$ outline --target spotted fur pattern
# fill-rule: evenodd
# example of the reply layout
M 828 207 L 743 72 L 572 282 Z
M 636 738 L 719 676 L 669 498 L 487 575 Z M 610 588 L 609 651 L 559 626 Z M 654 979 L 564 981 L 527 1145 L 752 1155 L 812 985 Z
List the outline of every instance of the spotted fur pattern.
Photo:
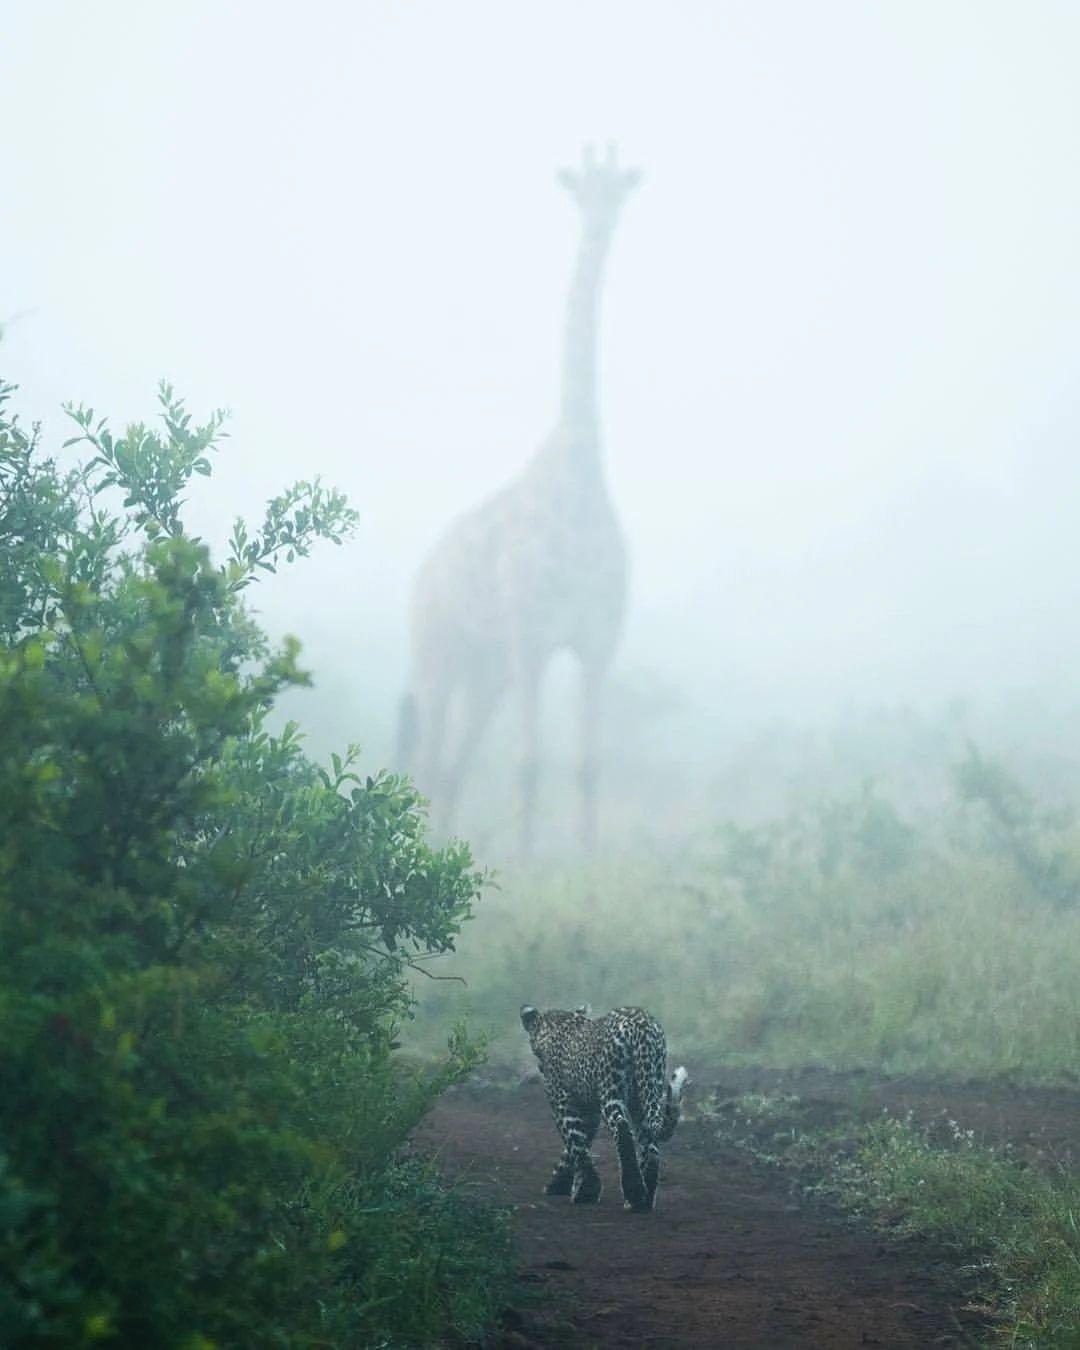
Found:
M 589 1151 L 602 1120 L 614 1139 L 619 1161 L 621 1186 L 627 1209 L 649 1212 L 654 1206 L 659 1174 L 659 1143 L 670 1138 L 680 1118 L 680 1099 L 687 1072 L 681 1068 L 667 1081 L 665 1033 L 657 1020 L 641 1008 L 621 1007 L 597 1019 L 590 1018 L 586 1009 L 540 1011 L 528 1004 L 521 1008 L 521 1019 L 537 1060 L 564 1150 L 545 1191 L 550 1195 L 570 1195 L 575 1204 L 598 1201 L 602 1185 Z

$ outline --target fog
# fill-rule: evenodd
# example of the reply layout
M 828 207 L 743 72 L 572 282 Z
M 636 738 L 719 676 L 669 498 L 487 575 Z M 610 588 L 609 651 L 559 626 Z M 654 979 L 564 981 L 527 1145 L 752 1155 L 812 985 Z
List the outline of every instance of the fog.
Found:
M 1069 712 L 1080 647 L 1076 364 L 1080 341 L 1080 87 L 1080 11 L 1071 3 L 725 3 L 163 5 L 47 3 L 8 7 L 0 66 L 4 208 L 0 216 L 0 318 L 7 317 L 2 374 L 21 385 L 21 407 L 61 441 L 63 400 L 86 401 L 118 422 L 153 415 L 156 381 L 167 376 L 198 413 L 229 406 L 232 436 L 190 506 L 193 525 L 213 541 L 291 479 L 316 473 L 346 490 L 362 517 L 356 539 L 283 573 L 256 598 L 270 631 L 300 635 L 318 684 L 289 705 L 329 746 L 360 739 L 376 762 L 390 755 L 393 710 L 406 674 L 406 595 L 421 559 L 448 521 L 518 472 L 550 427 L 557 409 L 562 312 L 579 222 L 553 175 L 588 143 L 617 140 L 621 159 L 645 173 L 613 242 L 602 311 L 602 410 L 609 480 L 633 557 L 630 617 L 618 664 L 627 718 L 670 701 L 684 748 L 723 764 L 738 733 L 781 719 L 823 725 L 846 707 L 905 704 L 932 717 L 951 700 Z

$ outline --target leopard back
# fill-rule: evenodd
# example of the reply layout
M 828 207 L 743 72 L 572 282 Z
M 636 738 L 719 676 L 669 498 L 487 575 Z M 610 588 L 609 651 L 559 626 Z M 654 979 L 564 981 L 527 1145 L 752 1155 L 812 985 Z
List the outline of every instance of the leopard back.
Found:
M 582 1010 L 540 1012 L 528 1006 L 522 1010 L 522 1018 L 549 1095 L 564 1099 L 572 1109 L 585 1115 L 600 1114 L 608 1102 L 621 1102 L 630 1120 L 658 1137 L 663 1136 L 671 1094 L 666 1078 L 666 1039 L 660 1023 L 642 1008 L 622 1007 L 594 1020 Z
M 545 1189 L 546 1196 L 570 1196 L 574 1204 L 596 1203 L 603 1187 L 589 1150 L 602 1120 L 614 1139 L 626 1208 L 645 1213 L 654 1207 L 660 1168 L 658 1143 L 671 1137 L 680 1115 L 680 1097 L 688 1076 L 682 1067 L 667 1082 L 665 1033 L 657 1020 L 639 1007 L 622 1007 L 593 1020 L 586 1009 L 540 1011 L 528 1004 L 521 1008 L 521 1019 L 539 1066 L 564 1150 Z

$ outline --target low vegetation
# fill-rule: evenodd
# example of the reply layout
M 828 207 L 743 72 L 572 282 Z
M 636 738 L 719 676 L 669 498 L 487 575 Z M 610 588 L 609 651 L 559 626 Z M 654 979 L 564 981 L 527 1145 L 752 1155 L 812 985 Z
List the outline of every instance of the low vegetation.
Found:
M 962 1276 L 989 1323 L 997 1326 L 995 1341 L 1015 1347 L 1058 1347 L 1080 1344 L 1080 1175 L 1060 1165 L 1030 1166 L 1007 1146 L 991 1147 L 951 1118 L 930 1122 L 884 1113 L 869 1122 L 852 1115 L 826 1127 L 813 1119 L 797 1096 L 752 1095 L 702 1103 L 699 1114 L 726 1140 L 750 1151 L 761 1161 L 786 1169 L 805 1190 L 821 1195 L 886 1232 L 892 1240 L 929 1242 Z
M 420 991 L 435 1025 L 456 1014 L 493 1033 L 495 1057 L 525 1064 L 513 1015 L 522 1000 L 549 1006 L 642 1004 L 660 1016 L 680 1057 L 711 1063 L 750 1063 L 778 1067 L 812 1064 L 970 1077 L 1008 1075 L 1025 1082 L 1073 1084 L 1080 1073 L 1080 1024 L 1075 1016 L 1075 991 L 1080 983 L 1080 911 L 1077 830 L 1069 813 L 1043 811 L 1005 770 L 970 747 L 954 772 L 952 793 L 932 818 L 905 817 L 874 788 L 756 828 L 721 826 L 680 848 L 589 870 L 566 869 L 501 880 L 502 889 L 486 902 L 466 950 L 439 964 L 439 971 L 464 977 L 466 989 L 446 984 Z
M 160 1347 L 422 1345 L 480 1334 L 504 1300 L 510 1264 L 504 1218 L 445 1191 L 401 1146 L 432 1098 L 474 1066 L 479 1050 L 458 1033 L 426 1069 L 405 1069 L 395 1050 L 410 1004 L 406 973 L 453 946 L 482 884 L 465 847 L 431 848 L 421 804 L 408 783 L 389 775 L 360 776 L 351 751 L 321 768 L 306 757 L 294 726 L 271 735 L 267 718 L 278 693 L 305 681 L 294 642 L 273 650 L 243 604 L 251 582 L 324 539 L 340 541 L 355 520 L 341 496 L 302 482 L 271 502 L 258 529 L 237 523 L 225 563 L 183 527 L 181 498 L 194 475 L 207 475 L 222 418 L 197 427 L 169 389 L 161 391 L 162 431 L 135 425 L 118 437 L 89 410 L 71 409 L 87 462 L 65 473 L 0 401 L 0 952 L 0 1326 L 4 1345 Z

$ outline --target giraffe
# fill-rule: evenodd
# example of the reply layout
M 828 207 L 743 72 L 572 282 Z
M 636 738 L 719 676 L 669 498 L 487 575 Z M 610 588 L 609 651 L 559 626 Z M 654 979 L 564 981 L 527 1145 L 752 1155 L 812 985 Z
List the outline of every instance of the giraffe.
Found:
M 553 429 L 516 480 L 457 520 L 436 545 L 417 574 L 410 611 L 412 660 L 410 684 L 401 706 L 398 761 L 431 796 L 440 829 L 450 830 L 458 795 L 474 752 L 494 711 L 508 694 L 514 696 L 520 740 L 518 846 L 523 857 L 532 849 L 539 768 L 538 719 L 542 676 L 552 655 L 567 648 L 577 656 L 581 673 L 579 743 L 580 838 L 587 852 L 596 839 L 599 719 L 604 680 L 622 633 L 626 592 L 626 548 L 605 481 L 598 408 L 597 314 L 604 267 L 618 214 L 641 174 L 619 168 L 611 146 L 603 163 L 587 148 L 580 171 L 561 170 L 557 178 L 580 209 L 582 230 L 567 301 L 559 416 Z M 457 743 L 444 752 L 451 708 L 456 707 Z

